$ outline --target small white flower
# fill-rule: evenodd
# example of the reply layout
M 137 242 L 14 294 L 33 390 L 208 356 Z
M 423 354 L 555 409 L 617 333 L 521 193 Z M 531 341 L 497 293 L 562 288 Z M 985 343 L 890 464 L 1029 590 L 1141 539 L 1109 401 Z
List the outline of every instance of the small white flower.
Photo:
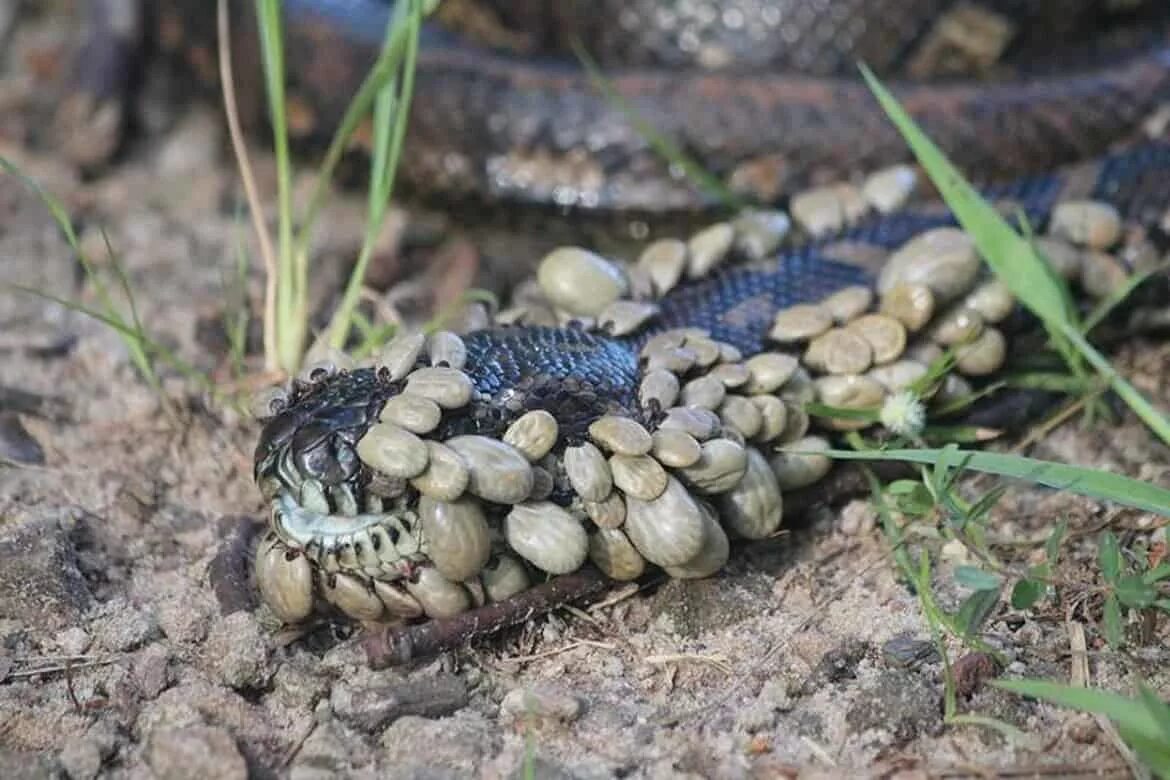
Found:
M 911 436 L 920 434 L 926 422 L 926 415 L 925 408 L 920 399 L 912 392 L 903 390 L 893 394 L 886 399 L 880 411 L 880 418 L 883 425 L 892 432 L 899 435 Z

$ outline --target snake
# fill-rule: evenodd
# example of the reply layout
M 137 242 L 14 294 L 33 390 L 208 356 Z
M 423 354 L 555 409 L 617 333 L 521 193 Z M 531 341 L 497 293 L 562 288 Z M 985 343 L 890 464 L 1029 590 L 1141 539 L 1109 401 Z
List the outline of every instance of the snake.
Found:
M 992 434 L 1018 427 L 1052 405 L 1052 393 L 998 388 L 1019 356 L 1039 350 L 1044 333 L 984 265 L 974 242 L 920 182 L 901 137 L 853 71 L 860 58 L 894 78 L 892 93 L 957 166 L 982 178 L 981 194 L 1038 231 L 1042 252 L 1086 306 L 1117 291 L 1130 274 L 1150 268 L 1165 251 L 1170 149 L 1155 109 L 1170 98 L 1170 24 L 1160 4 L 994 0 L 978 4 L 937 0 L 719 3 L 647 0 L 630 3 L 482 3 L 487 33 L 465 34 L 428 25 L 424 31 L 403 181 L 426 198 L 583 220 L 597 214 L 701 216 L 708 223 L 684 236 L 646 236 L 638 252 L 622 259 L 571 244 L 549 252 L 506 310 L 488 310 L 466 331 L 403 332 L 361 365 L 335 354 L 259 397 L 255 478 L 270 512 L 252 572 L 263 602 L 280 620 L 296 625 L 328 614 L 387 626 L 366 644 L 373 665 L 400 664 L 655 570 L 682 579 L 714 576 L 740 543 L 774 537 L 792 509 L 844 495 L 828 450 L 844 430 L 891 437 L 920 435 L 925 421 L 957 421 Z M 323 140 L 378 50 L 392 6 L 377 0 L 289 0 L 285 6 L 293 132 L 303 143 Z M 639 120 L 654 128 L 752 207 L 730 217 L 637 130 Z M 163 48 L 205 67 L 208 51 L 174 32 L 200 29 L 189 2 L 160 3 Z M 566 54 L 577 37 L 591 43 L 610 88 Z M 1165 301 L 1165 284 L 1153 284 L 1146 304 Z

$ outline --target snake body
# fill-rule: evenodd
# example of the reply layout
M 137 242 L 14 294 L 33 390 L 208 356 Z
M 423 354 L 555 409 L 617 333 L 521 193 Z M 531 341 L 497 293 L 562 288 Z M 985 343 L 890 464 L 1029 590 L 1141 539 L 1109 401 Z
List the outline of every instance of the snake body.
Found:
M 894 94 L 955 163 L 986 181 L 1043 172 L 1099 154 L 1134 131 L 1156 106 L 1170 99 L 1170 11 L 1157 2 L 1119 4 L 1088 0 L 985 0 L 959 33 L 946 33 L 977 4 L 945 0 L 710 2 L 492 2 L 455 2 L 456 15 L 474 7 L 490 18 L 488 33 L 469 33 L 431 22 L 424 29 L 408 143 L 399 176 L 413 194 L 449 207 L 463 200 L 480 209 L 640 215 L 691 214 L 714 206 L 712 193 L 697 187 L 653 149 L 633 114 L 733 191 L 749 199 L 777 200 L 798 189 L 906 159 L 905 145 L 857 76 L 856 64 L 864 61 L 891 84 Z M 377 54 L 393 5 L 385 0 L 291 0 L 284 5 L 290 111 L 294 139 L 310 147 L 324 144 Z M 195 73 L 214 78 L 214 30 L 203 3 L 165 0 L 156 8 L 159 44 L 188 62 Z M 258 53 L 253 26 L 242 12 L 237 20 L 240 80 L 247 88 Z M 569 47 L 576 35 L 597 59 L 614 95 L 603 94 Z M 1001 53 L 991 35 L 989 55 L 963 49 L 964 34 L 978 42 L 988 19 L 1004 26 Z M 264 99 L 256 82 L 244 94 L 244 109 L 259 113 Z
M 317 365 L 264 401 L 266 421 L 256 453 L 256 478 L 274 507 L 255 573 L 267 604 L 283 619 L 296 623 L 327 607 L 366 621 L 407 621 L 367 646 L 374 664 L 394 662 L 447 647 L 595 590 L 605 578 L 630 579 L 654 563 L 676 578 L 710 576 L 728 560 L 730 538 L 758 539 L 775 533 L 792 498 L 838 499 L 813 463 L 826 439 L 810 435 L 802 404 L 828 394 L 831 383 L 870 382 L 866 375 L 838 375 L 818 364 L 812 392 L 804 369 L 817 342 L 777 344 L 777 322 L 804 307 L 823 308 L 835 295 L 883 288 L 883 274 L 909 245 L 954 228 L 951 216 L 936 207 L 920 206 L 877 217 L 827 239 L 798 243 L 760 260 L 745 261 L 742 250 L 728 249 L 724 266 L 683 282 L 654 302 L 653 316 L 621 337 L 587 321 L 560 327 L 494 324 L 461 335 L 399 336 L 369 366 Z M 1164 218 L 1170 145 L 1149 144 L 1103 158 L 1079 173 L 1031 177 L 984 193 L 1020 205 L 1032 224 L 1043 229 L 1074 196 L 1093 196 L 1093 208 L 1111 204 L 1133 229 Z M 994 392 L 960 419 L 983 426 L 1018 427 L 1053 401 L 1041 392 Z M 1009 341 L 1007 351 L 1025 351 L 1026 318 L 1004 314 L 981 331 Z M 790 421 L 771 431 L 736 414 L 746 406 L 766 410 L 771 402 Z M 869 307 L 827 333 L 854 335 L 885 317 Z M 424 423 L 389 406 L 406 399 L 442 410 L 434 420 Z M 883 266 L 842 259 L 841 246 L 891 252 Z M 759 359 L 788 362 L 779 386 L 751 368 Z M 938 338 L 938 323 L 970 303 L 957 303 L 909 336 Z M 696 454 L 685 462 L 665 444 L 669 437 L 683 438 Z M 701 397 L 716 377 L 727 384 L 714 402 Z M 664 377 L 682 393 L 648 389 Z M 991 370 L 972 368 L 976 383 Z M 878 296 L 896 297 L 897 285 Z M 312 523 L 314 534 L 294 532 Z
M 888 399 L 902 391 L 872 379 L 872 353 L 855 372 L 839 359 L 813 355 L 821 337 L 869 350 L 867 324 L 910 334 L 885 365 L 927 338 L 954 344 L 976 384 L 990 372 L 967 360 L 977 345 L 1018 347 L 1029 331 L 1019 312 L 978 315 L 966 341 L 946 342 L 942 327 L 971 322 L 972 297 L 995 288 L 976 273 L 958 283 L 885 278 L 914 241 L 966 252 L 946 210 L 915 200 L 899 208 L 854 215 L 827 231 L 751 252 L 741 229 L 725 222 L 688 241 L 653 245 L 656 253 L 678 259 L 661 284 L 651 261 L 625 264 L 572 249 L 565 299 L 538 302 L 549 317 L 516 316 L 464 334 L 403 335 L 367 366 L 317 365 L 266 399 L 255 461 L 257 481 L 272 507 L 270 530 L 256 557 L 256 578 L 268 607 L 291 623 L 331 609 L 364 621 L 429 619 L 425 648 L 438 649 L 435 625 L 459 625 L 446 640 L 506 624 L 596 587 L 587 560 L 617 580 L 638 576 L 650 563 L 677 577 L 709 576 L 727 561 L 729 537 L 760 538 L 775 533 L 791 496 L 824 490 L 823 472 L 793 476 L 791 466 L 818 462 L 803 405 L 853 383 Z M 424 40 L 403 177 L 425 195 L 519 208 L 657 215 L 708 210 L 712 199 L 663 163 L 628 117 L 565 52 L 566 28 L 585 31 L 618 97 L 730 188 L 764 201 L 906 158 L 903 142 L 851 70 L 859 57 L 895 78 L 894 94 L 953 160 L 986 181 L 985 196 L 1021 208 L 1033 226 L 1060 234 L 1057 213 L 1103 213 L 1125 222 L 1104 244 L 1067 227 L 1084 263 L 1103 262 L 1107 275 L 1134 271 L 1134 256 L 1158 254 L 1157 227 L 1166 217 L 1170 144 L 1147 139 L 1111 155 L 1170 94 L 1170 30 L 1166 8 L 1146 3 L 1115 33 L 1071 47 L 1073 54 L 1033 56 L 1059 23 L 1070 38 L 1094 24 L 1100 3 L 986 2 L 997 18 L 1020 24 L 1021 52 L 1002 61 L 990 78 L 916 75 L 934 16 L 957 10 L 941 0 L 876 3 L 680 3 L 603 3 L 601 28 L 581 11 L 590 3 L 484 3 L 504 30 L 526 30 L 525 54 L 429 28 Z M 379 47 L 390 5 L 376 0 L 290 0 L 286 5 L 291 89 L 301 141 L 325 138 Z M 964 418 L 986 426 L 1014 426 L 1038 409 L 1036 395 L 1001 392 L 980 403 Z M 899 294 L 937 297 L 938 311 L 903 326 L 874 311 Z M 761 9 L 772 15 L 777 33 L 758 43 L 735 33 Z M 831 321 L 796 337 L 779 326 L 806 312 Z M 193 4 L 173 0 L 161 5 L 162 20 L 189 20 Z M 642 313 L 620 336 L 605 327 L 618 310 Z M 865 301 L 848 315 L 825 314 L 846 295 Z M 591 292 L 612 287 L 615 309 L 592 306 Z M 680 18 L 693 10 L 701 21 L 678 36 Z M 870 409 L 845 392 L 843 406 Z

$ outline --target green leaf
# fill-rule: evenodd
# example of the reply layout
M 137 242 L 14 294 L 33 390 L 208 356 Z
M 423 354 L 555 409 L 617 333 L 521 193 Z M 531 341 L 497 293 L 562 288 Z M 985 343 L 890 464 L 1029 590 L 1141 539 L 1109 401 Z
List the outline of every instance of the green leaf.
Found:
M 1105 530 L 1100 534 L 1098 558 L 1103 577 L 1107 582 L 1115 583 L 1120 575 L 1122 563 L 1119 546 L 1116 537 L 1111 531 Z
M 1102 630 L 1109 645 L 1115 649 L 1122 647 L 1124 643 L 1124 632 L 1120 606 L 1117 596 L 1110 593 L 1106 598 L 1103 613 Z
M 1137 754 L 1142 762 L 1146 764 L 1153 773 L 1164 780 L 1170 780 L 1170 742 L 1165 738 L 1152 738 L 1147 735 L 1119 725 L 1118 730 L 1122 738 Z
M 875 422 L 880 419 L 880 407 L 869 409 L 856 409 L 837 407 L 819 403 L 811 402 L 805 404 L 804 409 L 807 413 L 813 416 L 833 419 Z
M 1160 731 L 1167 741 L 1170 748 L 1170 705 L 1160 699 L 1156 692 L 1147 685 L 1143 684 L 1139 686 L 1139 697 L 1145 709 L 1157 723 Z
M 999 594 L 998 590 L 976 590 L 962 602 L 955 619 L 956 624 L 966 637 L 974 636 L 994 611 L 998 603 Z
M 857 452 L 845 450 L 832 450 L 822 453 L 830 457 L 842 460 L 889 460 L 928 464 L 936 464 L 944 461 L 976 471 L 1012 477 L 1098 499 L 1107 500 L 1170 517 L 1170 491 L 1152 484 L 1124 476 L 1082 467 L 1045 461 L 1003 453 L 944 449 L 911 449 Z
M 888 490 L 899 511 L 905 514 L 913 516 L 923 516 L 932 511 L 935 505 L 935 500 L 923 483 L 909 480 L 900 480 L 898 490 Z
M 1164 562 L 1146 572 L 1143 576 L 1143 581 L 1152 585 L 1164 579 L 1170 578 L 1170 562 Z
M 998 590 L 1002 582 L 1002 576 L 973 566 L 958 566 L 955 571 L 955 579 L 959 584 L 976 591 Z
M 1004 381 L 1007 386 L 1012 387 L 1065 393 L 1070 395 L 1079 396 L 1091 392 L 1094 388 L 1092 384 L 1081 378 L 1064 374 L 1045 372 L 1029 372 L 1007 376 Z
M 1121 577 L 1116 581 L 1115 592 L 1119 600 L 1128 607 L 1141 609 L 1152 605 L 1158 596 L 1157 590 L 1151 585 L 1145 582 L 1140 575 L 1130 574 Z
M 970 520 L 977 523 L 983 521 L 1007 491 L 1007 485 L 1001 484 L 989 491 L 974 504 L 970 508 L 967 513 Z
M 1049 681 L 1019 679 L 1015 680 L 991 680 L 989 685 L 1077 710 L 1102 714 L 1124 727 L 1152 739 L 1161 739 L 1158 721 L 1143 708 L 1135 706 L 1134 700 L 1116 693 L 1096 689 L 1071 686 Z
M 916 480 L 904 479 L 900 479 L 889 483 L 884 490 L 888 495 L 895 496 L 899 496 L 911 494 L 922 489 L 922 484 Z
M 1044 583 L 1024 578 L 1016 583 L 1011 593 L 1010 602 L 1013 608 L 1021 610 L 1031 609 L 1045 594 L 1047 587 Z

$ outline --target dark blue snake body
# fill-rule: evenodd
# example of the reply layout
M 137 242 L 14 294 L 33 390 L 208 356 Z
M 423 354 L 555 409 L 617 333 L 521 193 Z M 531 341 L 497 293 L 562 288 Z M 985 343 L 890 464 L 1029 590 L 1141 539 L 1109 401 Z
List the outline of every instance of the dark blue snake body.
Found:
M 625 537 L 650 562 L 671 569 L 646 551 L 667 549 L 634 540 L 630 526 L 661 498 L 653 523 L 668 525 L 679 513 L 678 491 L 641 495 L 618 486 L 616 465 L 603 471 L 613 479 L 606 498 L 573 488 L 569 462 L 603 438 L 589 428 L 603 416 L 632 418 L 646 439 L 671 425 L 653 392 L 641 404 L 642 349 L 653 335 L 677 328 L 696 328 L 748 358 L 769 349 L 768 336 L 779 310 L 819 301 L 848 286 L 876 286 L 877 261 L 932 228 L 956 225 L 953 216 L 938 203 L 914 203 L 891 214 L 875 215 L 833 236 L 786 245 L 769 259 L 743 263 L 734 250 L 722 269 L 682 283 L 659 300 L 657 315 L 629 336 L 617 337 L 573 323 L 560 328 L 501 324 L 461 335 L 465 353 L 458 400 L 444 406 L 424 435 L 430 467 L 468 433 L 495 440 L 476 445 L 521 455 L 504 434 L 517 419 L 537 409 L 551 414 L 556 426 L 531 468 L 532 483 L 519 498 L 483 487 L 510 479 L 485 456 L 474 455 L 482 484 L 440 499 L 393 461 L 419 443 L 386 434 L 382 410 L 411 380 L 411 370 L 449 371 L 417 350 L 377 368 L 323 370 L 276 393 L 255 451 L 255 477 L 274 510 L 268 536 L 257 556 L 257 580 L 282 596 L 268 605 L 322 597 L 344 613 L 366 621 L 364 601 L 381 599 L 389 615 L 411 595 L 385 596 L 400 585 L 433 588 L 420 572 L 439 572 L 440 557 L 411 544 L 417 539 L 473 549 L 465 532 L 418 531 L 428 521 L 470 527 L 479 511 L 508 544 L 492 536 L 491 559 L 528 558 L 517 566 L 537 574 L 527 589 L 484 600 L 485 573 L 477 593 L 463 572 L 444 583 L 480 605 L 453 618 L 438 607 L 414 605 L 433 620 L 376 639 L 367 649 L 375 666 L 430 652 L 522 620 L 589 591 L 603 576 L 598 569 L 543 565 L 531 557 L 531 536 L 556 552 L 581 549 L 556 518 L 586 511 L 590 520 L 569 526 L 589 534 L 589 546 L 613 529 L 611 497 L 618 500 Z M 483 160 L 520 149 L 585 148 L 606 173 L 595 206 L 632 213 L 648 204 L 610 197 L 630 181 L 608 176 L 642 159 L 646 151 L 591 147 L 585 142 L 624 125 L 604 112 L 577 73 L 540 60 L 538 68 L 464 47 L 446 46 L 428 26 L 424 48 L 434 44 L 422 118 L 424 144 L 403 161 L 421 164 L 414 177 L 443 189 L 444 176 L 424 163 L 461 151 L 475 182 L 451 181 L 455 189 L 530 204 L 532 192 L 495 192 L 492 175 L 479 182 Z M 1082 79 L 1028 79 L 974 91 L 952 85 L 895 88 L 899 100 L 958 165 L 995 178 L 1096 156 L 1108 141 L 1125 136 L 1170 90 L 1170 38 L 1159 38 L 1154 51 L 1130 68 Z M 722 100 L 710 106 L 694 98 L 711 94 L 700 73 L 690 82 L 666 69 L 658 80 L 636 72 L 624 86 L 691 150 L 713 114 L 741 132 L 734 143 L 695 147 L 714 160 L 745 142 L 791 157 L 792 167 L 814 169 L 837 155 L 848 161 L 844 176 L 904 158 L 905 146 L 856 79 L 793 80 L 731 76 L 720 80 Z M 1088 199 L 1112 203 L 1126 224 L 1164 252 L 1170 205 L 1170 139 L 1147 140 L 1087 164 L 982 188 L 982 195 L 1024 216 L 1030 228 L 1041 234 L 1059 201 Z M 301 41 L 317 65 L 362 59 L 378 47 L 393 3 L 382 0 L 288 0 L 284 10 L 309 33 Z M 734 521 L 740 499 L 779 522 L 779 484 L 769 492 L 748 478 L 752 457 L 771 477 L 770 450 L 739 437 L 737 448 L 749 454 L 734 486 L 698 486 L 691 518 L 702 501 L 711 525 L 698 558 L 712 554 L 722 521 Z M 1054 396 L 1036 391 L 999 390 L 962 412 L 964 423 L 1008 429 L 1036 415 Z M 333 67 L 304 68 L 302 90 L 326 104 L 337 90 Z M 785 485 L 785 513 L 792 499 L 830 500 L 839 489 L 824 481 Z M 657 208 L 693 215 L 693 201 L 670 199 L 674 184 L 663 189 L 632 187 Z M 1027 349 L 1029 317 L 1021 311 L 997 324 L 1015 351 Z M 400 550 L 389 571 L 340 563 L 372 550 Z M 630 475 L 636 457 L 611 447 Z M 523 524 L 536 513 L 544 526 L 529 535 Z M 767 111 L 742 110 L 758 92 Z M 308 616 L 309 608 L 286 608 L 290 622 Z M 1163 306 L 1170 296 L 1164 278 L 1154 295 Z M 377 526 L 385 531 L 359 539 L 354 529 Z M 726 423 L 728 441 L 742 431 Z M 428 139 L 444 154 L 426 154 Z M 373 447 L 365 463 L 358 444 Z M 494 116 L 507 132 L 491 129 Z
M 468 408 L 445 415 L 438 439 L 470 432 L 498 438 L 511 421 L 530 409 L 545 409 L 557 416 L 567 445 L 582 440 L 589 422 L 610 411 L 646 421 L 647 412 L 636 402 L 639 377 L 638 349 L 654 334 L 671 328 L 696 327 L 741 350 L 745 357 L 760 351 L 776 311 L 795 304 L 817 301 L 846 286 L 874 284 L 872 272 L 831 258 L 832 245 L 847 241 L 891 251 L 929 228 L 955 224 L 953 216 L 934 205 L 877 217 L 833 237 L 783 251 L 770 263 L 728 268 L 705 279 L 682 285 L 661 300 L 661 314 L 633 337 L 615 338 L 574 327 L 559 328 L 520 326 L 493 327 L 464 335 L 468 356 L 466 368 L 477 394 Z M 344 480 L 358 475 L 351 448 L 376 419 L 383 403 L 402 388 L 379 377 L 372 368 L 334 375 L 317 384 L 300 386 L 287 409 L 267 423 L 255 454 L 259 474 L 274 452 L 290 444 L 305 474 Z M 1095 186 L 1082 195 L 1112 203 L 1131 224 L 1155 227 L 1170 204 L 1165 194 L 1170 176 L 1170 145 L 1150 143 L 1097 161 Z M 985 198 L 1015 202 L 1034 228 L 1042 229 L 1053 207 L 1066 191 L 1067 178 L 1062 174 L 1029 178 L 982 190 Z

